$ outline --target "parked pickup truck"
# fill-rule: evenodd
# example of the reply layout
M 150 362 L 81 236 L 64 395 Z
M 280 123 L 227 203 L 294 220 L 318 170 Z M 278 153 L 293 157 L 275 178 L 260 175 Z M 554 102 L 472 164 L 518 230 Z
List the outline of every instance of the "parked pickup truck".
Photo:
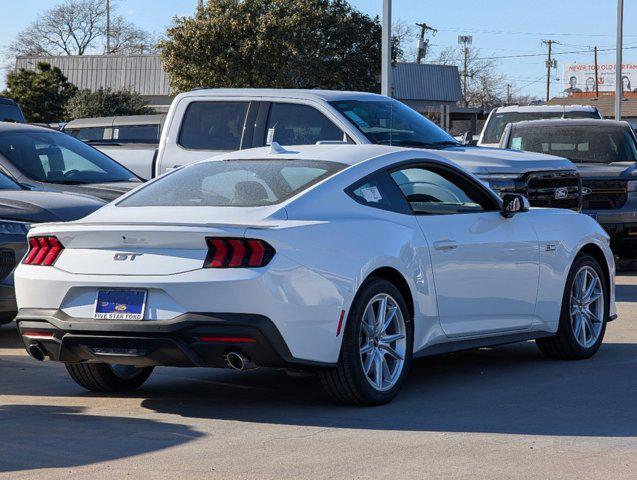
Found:
M 596 107 L 581 105 L 570 105 L 566 106 L 558 105 L 539 105 L 523 106 L 514 105 L 495 108 L 492 110 L 483 128 L 477 143 L 478 146 L 498 147 L 501 137 L 507 124 L 525 121 L 548 119 L 571 118 L 575 119 L 580 118 L 586 118 L 603 119 L 602 115 Z
M 166 116 L 165 114 L 152 115 L 120 116 L 78 119 L 70 122 L 64 126 L 63 131 L 91 145 L 117 161 L 144 179 L 152 178 L 153 168 L 153 161 L 157 150 L 162 126 Z
M 444 149 L 447 156 L 477 175 L 493 189 L 502 193 L 515 192 L 525 194 L 533 206 L 581 209 L 580 178 L 575 166 L 568 160 L 547 155 L 465 146 L 420 114 L 400 102 L 385 96 L 370 93 L 312 90 L 222 89 L 202 89 L 178 95 L 172 103 L 164 125 L 154 173 L 158 175 L 172 169 L 228 151 L 264 146 L 276 142 L 286 147 L 305 144 L 328 143 L 377 144 L 434 149 Z
M 627 122 L 619 122 L 608 120 L 578 119 L 566 119 L 562 120 L 543 120 L 522 122 L 508 125 L 502 138 L 502 147 L 558 155 L 569 159 L 576 164 L 582 178 L 583 212 L 595 218 L 611 236 L 611 247 L 618 257 L 628 260 L 637 259 L 637 139 L 633 130 Z

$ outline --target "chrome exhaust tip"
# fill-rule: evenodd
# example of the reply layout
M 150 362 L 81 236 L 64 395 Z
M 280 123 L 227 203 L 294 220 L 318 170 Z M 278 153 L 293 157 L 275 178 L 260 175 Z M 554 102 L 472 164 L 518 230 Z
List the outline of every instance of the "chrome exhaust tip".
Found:
M 27 348 L 28 353 L 35 359 L 39 361 L 43 361 L 46 357 L 45 349 L 39 344 L 34 342 L 30 344 Z
M 242 371 L 257 368 L 257 367 L 246 355 L 241 352 L 233 352 L 226 353 L 225 360 L 228 367 L 238 371 Z

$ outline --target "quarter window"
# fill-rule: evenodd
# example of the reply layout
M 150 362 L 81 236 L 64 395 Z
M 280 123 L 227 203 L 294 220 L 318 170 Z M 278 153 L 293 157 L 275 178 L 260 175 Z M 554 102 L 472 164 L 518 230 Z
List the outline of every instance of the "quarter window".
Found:
M 310 145 L 322 141 L 341 141 L 345 139 L 344 133 L 324 115 L 314 108 L 306 105 L 279 103 L 273 103 L 270 108 L 266 132 L 265 144 L 269 145 L 274 141 L 282 145 Z
M 476 184 L 455 171 L 441 166 L 433 165 L 429 166 L 411 166 L 394 171 L 391 176 L 402 192 L 415 214 L 455 214 L 470 213 L 497 210 L 498 206 L 494 199 Z
M 179 144 L 185 148 L 201 150 L 236 150 L 240 148 L 245 119 L 249 104 L 245 102 L 193 102 L 188 107 L 185 113 L 179 137 Z

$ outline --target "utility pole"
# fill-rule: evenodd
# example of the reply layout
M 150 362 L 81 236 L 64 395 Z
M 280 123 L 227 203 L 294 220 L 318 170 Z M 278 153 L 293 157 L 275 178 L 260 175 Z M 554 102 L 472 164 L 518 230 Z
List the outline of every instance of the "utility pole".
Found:
M 468 72 L 468 54 L 469 52 L 468 45 L 472 44 L 472 36 L 464 35 L 459 35 L 458 38 L 458 43 L 463 45 L 464 55 L 464 69 L 462 74 L 463 78 L 463 95 L 465 106 L 466 107 L 468 106 L 467 91 L 467 86 L 468 78 L 474 76 Z
M 425 23 L 416 23 L 416 26 L 420 27 L 420 34 L 417 47 L 417 52 L 416 63 L 421 63 L 422 60 L 424 60 L 428 52 L 429 40 L 425 39 L 425 37 L 428 31 L 431 31 L 434 37 L 438 30 L 430 26 Z
M 546 90 L 546 101 L 548 102 L 550 99 L 550 90 L 551 72 L 551 68 L 557 68 L 557 61 L 552 58 L 552 45 L 558 43 L 558 42 L 551 40 L 543 40 L 541 43 L 548 46 L 548 58 L 546 62 L 547 71 Z
M 599 96 L 599 92 L 598 73 L 598 49 L 596 45 L 594 48 L 594 59 L 595 79 L 595 90 L 596 98 L 600 97 Z
M 381 46 L 382 52 L 381 79 L 381 94 L 388 96 L 391 96 L 391 78 L 392 74 L 391 67 L 391 18 L 392 0 L 383 0 L 382 34 L 382 42 Z
M 106 0 L 106 53 L 107 55 L 111 53 L 110 36 L 110 0 Z
M 511 84 L 507 84 L 507 105 L 510 105 L 512 102 L 511 88 Z
M 622 61 L 623 38 L 623 0 L 618 0 L 617 11 L 617 34 L 616 57 L 616 63 L 615 70 L 616 68 L 615 105 L 615 120 L 620 121 L 622 116 L 621 112 L 622 106 L 623 89 L 622 74 L 622 67 L 623 59 Z

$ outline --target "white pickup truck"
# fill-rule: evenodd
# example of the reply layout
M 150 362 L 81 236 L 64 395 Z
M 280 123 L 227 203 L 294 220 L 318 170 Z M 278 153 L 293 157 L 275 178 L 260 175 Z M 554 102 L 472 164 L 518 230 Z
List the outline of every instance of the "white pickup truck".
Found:
M 153 168 L 155 176 L 172 169 L 228 151 L 264 146 L 276 142 L 285 147 L 304 144 L 329 143 L 380 144 L 430 149 L 445 149 L 447 155 L 466 169 L 476 174 L 496 191 L 521 193 L 527 196 L 533 206 L 568 208 L 577 210 L 581 208 L 581 182 L 575 166 L 569 161 L 559 157 L 507 150 L 464 146 L 425 117 L 400 102 L 385 96 L 370 93 L 312 90 L 245 89 L 201 89 L 178 95 L 173 101 L 164 124 L 158 151 Z

